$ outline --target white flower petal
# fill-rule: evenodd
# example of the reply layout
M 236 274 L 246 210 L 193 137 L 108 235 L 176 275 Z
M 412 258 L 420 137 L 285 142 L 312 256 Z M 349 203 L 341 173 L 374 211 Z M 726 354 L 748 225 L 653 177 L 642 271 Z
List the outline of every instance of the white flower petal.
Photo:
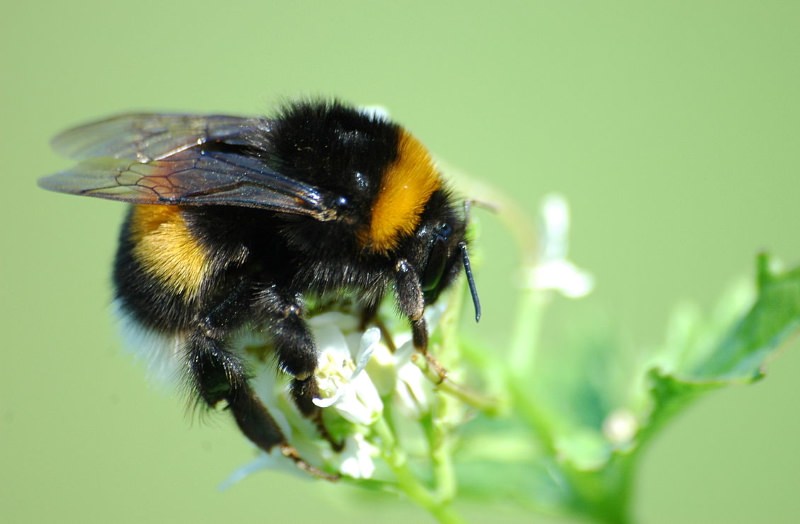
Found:
M 566 257 L 568 248 L 568 236 L 570 223 L 568 203 L 563 196 L 556 194 L 550 194 L 545 197 L 542 206 L 542 212 L 543 229 L 542 233 L 543 243 L 543 249 L 542 258 L 545 260 L 556 259 L 562 259 Z
M 230 474 L 228 478 L 219 485 L 219 489 L 222 491 L 230 488 L 247 477 L 263 470 L 268 470 L 279 471 L 283 473 L 288 473 L 299 478 L 307 479 L 308 475 L 297 467 L 293 462 L 282 455 L 277 447 L 269 454 L 262 452 L 252 461 L 240 467 Z
M 367 366 L 366 370 L 381 396 L 389 395 L 393 390 L 396 382 L 395 355 L 384 344 L 378 344 Z
M 357 374 L 364 370 L 381 338 L 380 328 L 373 327 L 365 331 L 361 339 L 359 351 L 356 357 L 356 363 L 357 365 L 355 374 Z
M 411 362 L 411 356 L 416 350 L 413 345 L 413 341 L 410 339 L 396 349 L 395 356 L 395 364 L 398 368 L 401 366 Z
M 363 435 L 357 434 L 353 437 L 347 439 L 345 448 L 341 454 L 342 460 L 339 469 L 342 473 L 353 478 L 371 478 L 375 471 L 375 464 L 372 458 L 379 455 L 379 449 L 366 441 Z
M 375 386 L 366 374 L 361 374 L 348 383 L 347 387 L 343 388 L 344 392 L 333 406 L 345 419 L 355 423 L 367 425 L 374 423 L 380 416 L 383 410 L 383 404 Z
M 394 392 L 399 405 L 405 415 L 416 420 L 429 411 L 434 392 L 431 382 L 425 377 L 423 373 L 411 359 L 416 350 L 410 339 L 407 343 L 398 348 L 394 355 L 397 379 L 394 388 Z
M 570 298 L 579 298 L 585 296 L 591 292 L 594 286 L 594 279 L 591 274 L 580 269 L 572 263 L 566 260 L 551 260 L 535 267 L 531 275 L 531 285 L 534 289 L 543 290 L 552 290 L 557 291 Z
M 341 387 L 332 397 L 324 398 L 313 398 L 312 401 L 315 405 L 321 408 L 326 408 L 338 403 L 344 394 L 344 387 Z
M 431 400 L 433 393 L 432 388 L 429 387 L 430 383 L 425 377 L 420 369 L 412 363 L 409 363 L 398 370 L 398 379 L 396 389 L 396 394 L 403 411 L 409 416 L 415 419 L 419 419 L 430 410 Z
M 549 290 L 556 291 L 569 298 L 580 298 L 590 293 L 594 287 L 594 279 L 591 274 L 579 268 L 567 258 L 568 250 L 568 236 L 570 223 L 569 208 L 566 199 L 559 195 L 553 194 L 545 197 L 541 208 L 542 226 L 541 236 L 542 240 L 540 262 L 532 270 L 529 277 L 529 284 L 531 288 L 538 290 Z

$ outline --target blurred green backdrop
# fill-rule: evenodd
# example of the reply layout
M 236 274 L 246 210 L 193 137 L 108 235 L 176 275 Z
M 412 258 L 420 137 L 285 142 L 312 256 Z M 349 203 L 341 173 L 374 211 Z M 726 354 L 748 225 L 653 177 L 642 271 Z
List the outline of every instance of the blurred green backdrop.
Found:
M 297 94 L 336 95 L 357 104 L 383 104 L 443 159 L 513 195 L 533 214 L 543 193 L 558 189 L 570 199 L 573 212 L 572 258 L 599 278 L 593 302 L 606 309 L 626 340 L 643 350 L 660 342 L 668 312 L 678 300 L 691 299 L 708 308 L 735 279 L 751 274 L 755 252 L 765 248 L 791 263 L 800 263 L 800 173 L 800 3 L 719 1 L 665 2 L 327 2 L 76 2 L 4 2 L 0 24 L 0 147 L 4 176 L 1 212 L 0 303 L 3 339 L 0 372 L 0 522 L 387 522 L 428 517 L 401 501 L 378 505 L 348 490 L 264 472 L 224 493 L 215 488 L 236 467 L 250 459 L 252 450 L 225 417 L 190 424 L 181 399 L 146 384 L 142 368 L 123 352 L 109 313 L 109 268 L 123 205 L 51 194 L 36 189 L 35 178 L 68 165 L 49 151 L 48 139 L 61 129 L 111 113 L 134 110 L 260 113 Z M 714 393 L 669 427 L 648 452 L 637 486 L 636 515 L 650 523 L 790 521 L 800 513 L 800 419 L 796 411 L 800 357 L 796 341 L 758 385 Z M 475 333 L 486 340 L 501 341 L 513 303 L 513 268 L 518 256 L 509 239 L 487 216 L 481 241 L 484 256 L 479 278 L 486 316 Z M 532 516 L 506 508 L 466 505 L 461 508 L 472 521 L 530 521 Z

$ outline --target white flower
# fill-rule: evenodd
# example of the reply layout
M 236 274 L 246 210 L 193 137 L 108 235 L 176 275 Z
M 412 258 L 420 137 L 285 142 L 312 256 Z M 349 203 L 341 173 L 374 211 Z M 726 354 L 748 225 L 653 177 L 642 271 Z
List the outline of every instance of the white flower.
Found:
M 630 444 L 633 440 L 638 430 L 638 423 L 636 417 L 631 411 L 624 409 L 618 409 L 613 411 L 607 416 L 603 422 L 602 429 L 603 434 L 610 443 L 616 446 L 624 446 Z
M 377 345 L 371 360 L 367 366 L 367 371 L 382 396 L 391 396 L 393 400 L 403 415 L 417 421 L 430 411 L 432 399 L 434 398 L 434 385 L 411 359 L 413 355 L 418 354 L 413 345 L 410 334 L 404 334 L 395 338 L 396 351 L 392 352 L 383 344 Z
M 397 369 L 397 379 L 395 389 L 395 395 L 400 407 L 406 415 L 418 420 L 430 411 L 432 399 L 434 395 L 432 383 L 424 375 L 420 368 L 411 361 L 411 357 L 416 351 L 411 340 L 398 349 L 394 356 Z
M 350 422 L 367 425 L 374 423 L 382 414 L 383 404 L 376 388 L 369 376 L 363 372 L 375 348 L 380 341 L 380 330 L 372 327 L 361 336 L 357 353 L 353 357 L 343 333 L 334 325 L 321 325 L 317 319 L 314 330 L 319 348 L 318 368 L 315 374 L 322 398 L 313 399 L 314 404 L 323 408 L 333 407 L 346 419 Z
M 357 479 L 366 478 L 372 478 L 376 468 L 373 458 L 380 455 L 380 449 L 369 443 L 362 434 L 358 433 L 353 436 L 346 439 L 345 448 L 339 455 L 340 460 L 339 471 L 343 474 Z
M 546 197 L 542 205 L 542 250 L 539 263 L 534 267 L 530 275 L 530 285 L 536 290 L 550 290 L 557 291 L 569 298 L 580 298 L 591 292 L 594 286 L 594 277 L 589 273 L 582 270 L 567 259 L 568 247 L 569 219 L 569 210 L 567 202 L 562 196 L 553 194 Z

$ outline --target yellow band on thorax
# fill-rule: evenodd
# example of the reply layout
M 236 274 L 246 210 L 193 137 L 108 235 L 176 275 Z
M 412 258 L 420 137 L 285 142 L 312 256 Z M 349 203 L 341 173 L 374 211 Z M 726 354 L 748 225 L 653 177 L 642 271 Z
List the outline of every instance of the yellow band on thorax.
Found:
M 382 178 L 381 185 L 372 208 L 369 227 L 361 232 L 359 239 L 370 251 L 381 253 L 385 253 L 396 247 L 402 237 L 412 234 L 419 224 L 421 215 L 431 195 L 441 187 L 441 179 L 426 148 L 415 138 L 405 130 L 401 130 L 398 145 L 398 154 L 395 161 L 388 167 Z

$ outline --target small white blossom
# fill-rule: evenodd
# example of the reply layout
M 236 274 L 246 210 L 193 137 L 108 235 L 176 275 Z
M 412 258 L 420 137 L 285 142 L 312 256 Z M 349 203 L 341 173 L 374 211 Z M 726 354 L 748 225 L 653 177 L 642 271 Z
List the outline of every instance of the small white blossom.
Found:
M 358 433 L 351 437 L 347 438 L 344 449 L 339 455 L 341 462 L 338 470 L 343 474 L 357 479 L 366 478 L 372 478 L 375 472 L 376 467 L 373 458 L 380 456 L 380 449 L 369 443 L 362 434 Z
M 542 205 L 542 250 L 539 262 L 530 274 L 530 285 L 536 290 L 550 290 L 557 291 L 569 298 L 580 298 L 591 292 L 594 286 L 594 277 L 589 273 L 582 270 L 567 259 L 568 249 L 569 217 L 569 209 L 566 201 L 561 195 L 548 195 Z
M 369 329 L 361 336 L 358 352 L 353 357 L 343 334 L 334 326 L 317 326 L 316 332 L 319 349 L 318 367 L 315 374 L 322 397 L 313 400 L 314 404 L 322 408 L 333 407 L 346 419 L 354 423 L 368 425 L 373 423 L 380 417 L 383 410 L 383 404 L 376 388 L 367 374 L 363 372 L 380 340 L 380 330 L 376 328 Z
M 372 378 L 382 396 L 391 396 L 404 416 L 417 420 L 430 411 L 432 400 L 434 396 L 434 388 L 432 383 L 412 360 L 412 356 L 417 353 L 410 336 L 399 336 L 395 339 L 398 349 L 393 353 L 384 345 L 378 345 L 372 359 L 368 364 L 367 371 Z
M 638 430 L 638 423 L 635 416 L 630 410 L 624 409 L 617 409 L 610 413 L 603 422 L 602 428 L 603 434 L 608 441 L 613 444 L 619 446 L 624 446 L 631 443 Z
M 431 407 L 431 400 L 434 395 L 432 383 L 424 375 L 420 368 L 411 361 L 411 357 L 416 351 L 411 340 L 397 350 L 395 357 L 395 364 L 397 368 L 397 378 L 395 392 L 399 405 L 406 415 L 418 419 L 423 415 L 429 412 Z

